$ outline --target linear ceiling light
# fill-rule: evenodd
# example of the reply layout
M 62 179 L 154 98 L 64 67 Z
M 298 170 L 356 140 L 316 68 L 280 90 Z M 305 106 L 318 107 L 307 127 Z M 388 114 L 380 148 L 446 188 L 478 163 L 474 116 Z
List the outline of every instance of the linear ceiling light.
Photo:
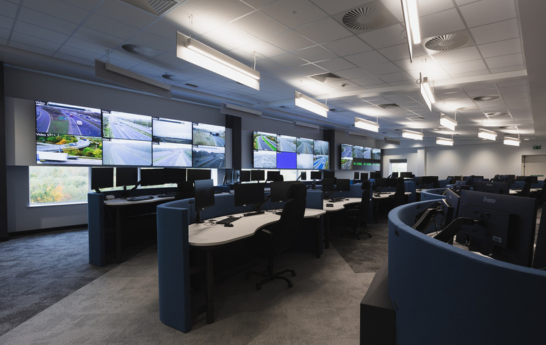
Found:
M 496 140 L 497 134 L 496 132 L 480 128 L 478 130 L 478 137 L 483 139 L 492 140 Z
M 521 141 L 520 140 L 519 138 L 509 137 L 505 136 L 504 139 L 504 145 L 516 146 L 520 146 Z
M 354 122 L 355 127 L 375 132 L 378 132 L 379 128 L 379 124 L 375 122 L 356 117 L 355 118 L 355 124 Z
M 449 129 L 452 131 L 455 131 L 455 127 L 457 126 L 457 121 L 449 117 L 444 114 L 440 114 L 440 125 Z
M 317 114 L 321 116 L 327 117 L 329 108 L 324 104 L 320 102 L 316 101 L 316 100 L 297 91 L 295 91 L 295 105 Z
M 257 90 L 261 89 L 259 84 L 260 76 L 259 72 L 228 56 L 198 41 L 177 31 L 177 49 L 176 53 L 177 57 L 230 79 Z
M 435 98 L 428 81 L 428 77 L 423 77 L 421 73 L 420 76 L 420 91 L 428 106 L 430 111 L 432 111 L 432 106 L 435 102 Z
M 453 146 L 454 142 L 454 140 L 452 139 L 437 137 L 436 142 L 436 144 L 441 145 L 449 146 Z
M 402 135 L 402 137 L 410 139 L 419 140 L 423 140 L 423 133 L 415 131 L 407 130 L 403 130 Z
M 410 62 L 412 62 L 412 44 L 421 44 L 421 36 L 420 31 L 419 18 L 417 6 L 417 0 L 401 0 L 406 32 L 410 58 Z

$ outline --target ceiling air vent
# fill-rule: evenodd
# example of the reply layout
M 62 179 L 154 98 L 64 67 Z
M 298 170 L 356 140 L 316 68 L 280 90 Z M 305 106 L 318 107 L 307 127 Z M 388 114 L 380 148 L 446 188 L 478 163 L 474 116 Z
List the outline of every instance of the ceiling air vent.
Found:
M 180 2 L 176 0 L 120 0 L 123 2 L 141 9 L 157 16 L 161 16 L 176 6 L 180 4 Z
M 123 46 L 122 44 L 122 49 L 132 54 L 143 57 L 151 58 L 155 57 L 158 53 L 158 52 L 151 48 L 142 45 L 134 44 L 124 44 Z
M 492 117 L 498 117 L 510 115 L 506 112 L 488 112 L 490 113 L 485 113 L 485 115 L 491 118 Z
M 344 11 L 335 15 L 334 18 L 344 26 L 354 33 L 360 34 L 364 32 L 375 30 L 384 27 L 393 25 L 398 23 L 396 19 L 388 9 L 383 5 L 381 1 L 376 1 L 355 7 L 347 11 Z
M 426 49 L 432 53 L 438 53 L 450 51 L 466 47 L 473 46 L 474 44 L 468 31 L 463 30 L 457 32 L 445 34 L 433 37 L 426 38 L 423 44 Z
M 411 117 L 406 117 L 407 120 L 415 122 L 420 121 L 424 121 L 425 119 L 424 117 L 420 116 L 413 116 Z
M 309 78 L 313 79 L 322 83 L 324 83 L 327 81 L 334 81 L 344 79 L 332 73 L 322 73 L 324 74 L 320 74 L 309 76 Z
M 386 109 L 398 108 L 400 106 L 398 105 L 393 103 L 391 104 L 382 104 L 376 105 L 381 108 Z
M 491 101 L 500 99 L 500 96 L 494 95 L 489 95 L 485 96 L 478 96 L 473 98 L 474 101 L 480 102 L 487 101 Z

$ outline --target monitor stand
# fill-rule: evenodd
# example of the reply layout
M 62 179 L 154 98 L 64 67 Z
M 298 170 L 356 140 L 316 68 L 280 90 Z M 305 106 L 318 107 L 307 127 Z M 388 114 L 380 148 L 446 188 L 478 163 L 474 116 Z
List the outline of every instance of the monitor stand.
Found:
M 198 210 L 197 213 L 196 219 L 195 223 L 197 224 L 201 224 L 205 222 L 201 220 L 201 211 L 203 210 Z
M 102 193 L 99 188 L 96 188 L 94 189 L 96 193 L 102 194 Z
M 268 195 L 264 201 L 256 206 L 254 210 L 254 211 L 247 213 L 244 214 L 244 216 L 251 216 L 263 214 L 266 213 L 262 210 L 259 209 L 270 199 L 271 195 Z

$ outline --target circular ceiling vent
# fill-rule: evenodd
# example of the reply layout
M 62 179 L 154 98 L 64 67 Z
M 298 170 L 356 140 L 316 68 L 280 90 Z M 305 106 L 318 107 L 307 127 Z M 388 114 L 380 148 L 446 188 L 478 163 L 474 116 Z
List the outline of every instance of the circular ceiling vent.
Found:
M 480 101 L 478 102 L 485 101 L 491 101 L 500 99 L 500 96 L 494 95 L 488 95 L 486 96 L 478 96 L 473 98 L 474 101 Z
M 460 33 L 450 34 L 442 35 L 435 37 L 431 39 L 425 43 L 425 47 L 430 50 L 437 51 L 441 52 L 454 50 L 463 46 L 468 43 L 469 37 L 465 35 Z
M 134 44 L 124 44 L 126 45 L 122 45 L 122 49 L 132 54 L 139 56 L 151 58 L 157 55 L 158 53 L 153 49 L 142 45 Z
M 489 117 L 497 117 L 510 115 L 506 112 L 488 112 L 490 113 L 486 113 L 484 114 L 488 116 Z
M 378 8 L 370 7 L 361 7 L 352 10 L 346 13 L 342 18 L 342 23 L 347 27 L 354 30 L 360 30 L 364 31 L 369 30 L 373 30 L 380 27 L 386 23 L 388 19 L 387 13 L 383 10 Z

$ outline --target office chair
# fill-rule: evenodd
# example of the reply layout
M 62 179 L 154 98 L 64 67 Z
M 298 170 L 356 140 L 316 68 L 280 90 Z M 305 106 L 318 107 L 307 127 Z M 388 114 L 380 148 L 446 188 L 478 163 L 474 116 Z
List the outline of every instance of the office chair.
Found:
M 535 193 L 537 193 L 537 199 L 541 206 L 545 201 L 546 203 L 546 179 L 545 179 L 541 190 L 539 190 Z
M 522 191 L 518 192 L 517 196 L 530 197 L 531 182 L 531 178 L 529 177 L 525 177 L 524 181 L 525 181 L 524 187 L 523 187 Z
M 289 288 L 293 287 L 293 283 L 287 278 L 281 275 L 290 272 L 294 277 L 296 274 L 294 270 L 288 269 L 274 273 L 273 270 L 273 260 L 281 255 L 281 253 L 293 246 L 296 242 L 303 224 L 306 202 L 307 189 L 304 183 L 299 183 L 291 186 L 287 192 L 289 199 L 284 206 L 280 220 L 271 227 L 257 232 L 254 238 L 254 244 L 258 254 L 267 260 L 267 272 L 263 274 L 252 272 L 246 274 L 247 279 L 250 274 L 260 275 L 265 277 L 256 284 L 256 289 L 260 291 L 263 285 L 273 280 L 278 279 L 286 281 Z
M 276 175 L 274 182 L 283 182 L 284 180 L 284 179 L 283 175 L 278 175 L 277 177 Z
M 180 182 L 182 183 L 178 183 L 177 193 L 175 196 L 174 200 L 179 200 L 193 198 L 195 197 L 195 191 L 192 182 Z
M 369 238 L 373 237 L 369 233 L 361 231 L 358 226 L 360 226 L 366 229 L 367 225 L 368 212 L 370 204 L 370 194 L 371 184 L 369 180 L 364 180 L 361 186 L 362 191 L 361 202 L 360 204 L 347 205 L 345 207 L 345 212 L 346 216 L 345 218 L 350 224 L 353 230 L 351 231 L 344 229 L 344 232 L 348 233 L 353 236 L 360 240 L 360 234 L 366 234 Z M 342 232 L 341 236 L 343 236 Z
M 394 195 L 389 196 L 389 198 L 394 199 L 394 207 L 396 207 L 406 204 L 405 185 L 404 180 L 399 178 L 397 184 L 396 190 Z

